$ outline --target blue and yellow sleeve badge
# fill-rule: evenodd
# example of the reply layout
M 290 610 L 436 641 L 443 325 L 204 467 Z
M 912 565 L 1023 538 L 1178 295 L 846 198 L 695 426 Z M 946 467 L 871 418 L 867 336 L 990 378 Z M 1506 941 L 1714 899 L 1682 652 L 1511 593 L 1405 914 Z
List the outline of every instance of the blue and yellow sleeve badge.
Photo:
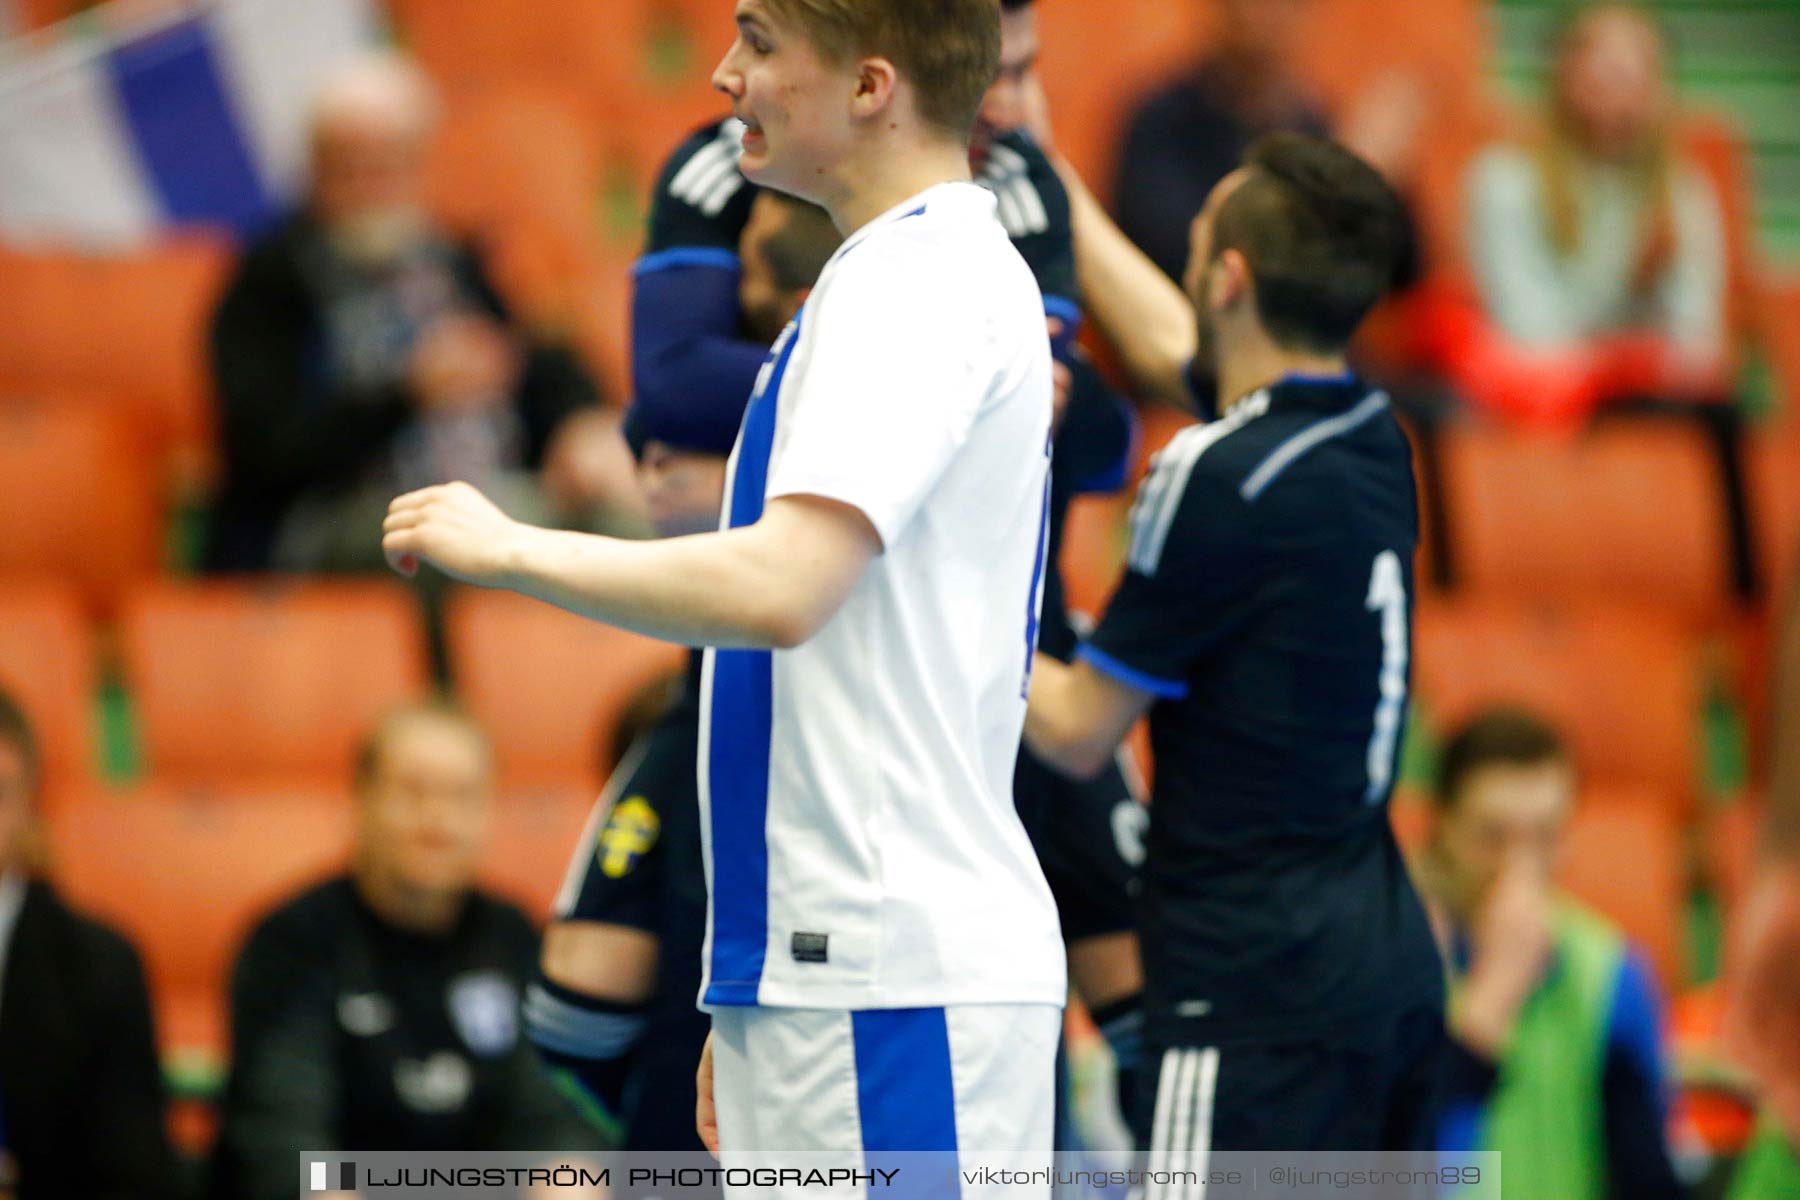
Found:
M 655 846 L 660 830 L 660 816 L 646 798 L 635 794 L 615 805 L 597 839 L 596 857 L 602 873 L 610 879 L 621 879 L 632 870 L 637 862 Z

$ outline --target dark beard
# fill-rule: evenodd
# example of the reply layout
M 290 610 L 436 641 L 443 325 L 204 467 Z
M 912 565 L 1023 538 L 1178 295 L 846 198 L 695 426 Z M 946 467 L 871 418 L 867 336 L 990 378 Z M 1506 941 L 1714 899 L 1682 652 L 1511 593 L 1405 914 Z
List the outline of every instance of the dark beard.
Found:
M 1204 418 L 1216 415 L 1219 406 L 1216 349 L 1216 332 L 1204 313 L 1196 311 L 1197 331 L 1196 352 L 1187 369 L 1186 381 L 1199 414 Z

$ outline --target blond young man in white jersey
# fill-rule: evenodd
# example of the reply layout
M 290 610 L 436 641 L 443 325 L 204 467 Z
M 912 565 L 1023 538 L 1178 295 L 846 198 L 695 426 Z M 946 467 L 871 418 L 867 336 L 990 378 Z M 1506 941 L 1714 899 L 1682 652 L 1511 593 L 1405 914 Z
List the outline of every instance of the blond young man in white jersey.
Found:
M 636 544 L 515 524 L 466 484 L 427 489 L 394 501 L 385 550 L 403 573 L 424 559 L 469 582 L 512 588 L 612 625 L 707 648 L 700 775 L 711 892 L 702 1003 L 715 1017 L 701 1079 L 701 1132 L 721 1147 L 727 1166 L 756 1150 L 1009 1152 L 1012 1165 L 1049 1165 L 1053 1062 L 1066 979 L 1054 906 L 1009 794 L 1043 580 L 1052 370 L 1038 287 L 996 218 L 993 198 L 970 182 L 968 131 L 999 60 L 999 0 L 737 0 L 738 39 L 713 78 L 744 124 L 744 175 L 822 205 L 847 236 L 802 311 L 775 346 L 744 419 L 718 534 Z

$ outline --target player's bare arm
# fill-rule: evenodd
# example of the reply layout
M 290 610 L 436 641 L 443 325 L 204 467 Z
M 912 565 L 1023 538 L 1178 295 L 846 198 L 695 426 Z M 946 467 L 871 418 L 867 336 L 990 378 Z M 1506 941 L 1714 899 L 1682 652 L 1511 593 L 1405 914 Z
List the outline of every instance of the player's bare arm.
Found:
M 393 501 L 384 526 L 384 551 L 391 566 L 410 576 L 424 560 L 463 582 L 517 591 L 583 616 L 651 637 L 687 645 L 729 648 L 790 648 L 805 642 L 835 615 L 882 544 L 871 523 L 853 506 L 816 497 L 793 496 L 770 500 L 761 521 L 741 529 L 651 542 L 637 542 L 536 527 L 512 520 L 470 484 L 458 483 L 417 490 Z
M 1105 676 L 1084 662 L 1068 665 L 1040 652 L 1035 659 L 1024 732 L 1025 743 L 1042 759 L 1068 774 L 1087 779 L 1104 769 L 1133 726 L 1155 700 L 1152 695 Z
M 559 985 L 578 989 L 593 997 L 622 1004 L 645 1005 L 653 998 L 662 943 L 656 934 L 628 926 L 591 920 L 555 922 L 544 933 L 541 963 L 544 974 Z
M 1186 296 L 1114 223 L 1074 169 L 1059 154 L 1052 157 L 1069 193 L 1077 263 L 1087 313 L 1117 350 L 1138 394 L 1190 410 L 1194 404 L 1187 382 L 1187 370 L 1197 351 L 1197 329 L 1192 304 Z

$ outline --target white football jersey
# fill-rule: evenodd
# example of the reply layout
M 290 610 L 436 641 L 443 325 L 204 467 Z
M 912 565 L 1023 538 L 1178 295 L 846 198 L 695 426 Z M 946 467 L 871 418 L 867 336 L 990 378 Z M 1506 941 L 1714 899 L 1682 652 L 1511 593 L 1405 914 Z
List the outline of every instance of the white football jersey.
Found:
M 710 896 L 701 1005 L 865 1009 L 980 1003 L 1063 1003 L 1064 953 L 1053 899 L 1014 807 L 1011 787 L 1043 585 L 1053 376 L 1040 290 L 995 215 L 995 197 L 971 183 L 933 187 L 855 232 L 829 262 L 804 308 L 777 342 L 752 397 L 730 464 L 722 528 L 755 524 L 769 499 L 812 494 L 854 506 L 870 519 L 883 545 L 842 607 L 812 639 L 790 651 L 709 650 L 705 656 L 699 778 Z

